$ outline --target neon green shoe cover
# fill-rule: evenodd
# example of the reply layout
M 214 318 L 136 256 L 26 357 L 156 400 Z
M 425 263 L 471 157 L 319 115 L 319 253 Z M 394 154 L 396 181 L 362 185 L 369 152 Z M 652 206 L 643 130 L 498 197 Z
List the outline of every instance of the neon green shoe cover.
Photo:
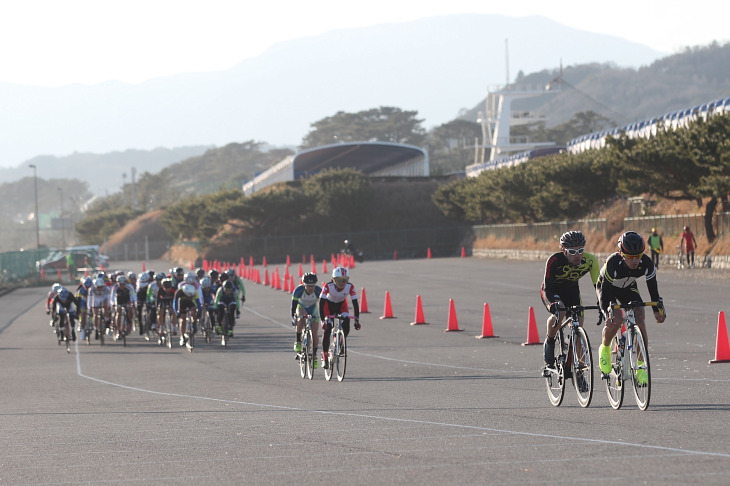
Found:
M 603 373 L 607 375 L 612 371 L 611 360 L 611 355 L 610 346 L 604 346 L 602 343 L 599 348 L 599 360 L 600 368 Z
M 637 384 L 642 386 L 648 384 L 648 375 L 647 370 L 643 368 L 646 364 L 642 361 L 637 361 L 636 378 Z
M 298 353 L 299 351 L 300 353 L 302 349 L 302 345 L 301 342 L 297 341 L 294 345 L 294 351 Z

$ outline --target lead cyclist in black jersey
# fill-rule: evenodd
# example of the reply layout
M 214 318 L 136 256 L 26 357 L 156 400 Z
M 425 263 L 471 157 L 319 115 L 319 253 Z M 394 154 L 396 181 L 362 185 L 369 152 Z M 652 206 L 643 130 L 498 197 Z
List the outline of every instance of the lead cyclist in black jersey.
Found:
M 544 277 L 540 292 L 543 303 L 550 314 L 547 320 L 547 331 L 544 346 L 544 358 L 546 365 L 551 366 L 555 363 L 554 348 L 555 336 L 558 331 L 556 320 L 556 310 L 582 304 L 578 280 L 589 272 L 594 286 L 594 288 L 598 280 L 600 268 L 596 257 L 592 254 L 585 252 L 586 237 L 579 231 L 568 231 L 561 236 L 560 241 L 561 250 L 549 257 L 546 263 Z M 565 312 L 560 312 L 559 317 L 561 323 L 565 317 Z M 583 325 L 583 317 L 581 316 L 579 325 Z

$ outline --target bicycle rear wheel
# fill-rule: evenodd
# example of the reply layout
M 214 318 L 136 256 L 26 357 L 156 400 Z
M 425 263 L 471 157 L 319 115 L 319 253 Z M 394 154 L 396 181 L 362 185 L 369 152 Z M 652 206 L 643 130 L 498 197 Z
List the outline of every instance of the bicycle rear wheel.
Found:
M 165 345 L 169 348 L 167 349 L 172 349 L 173 333 L 173 324 L 171 315 L 169 309 L 165 314 L 164 328 L 165 330 Z
M 582 327 L 578 327 L 575 332 L 573 345 L 572 374 L 573 384 L 577 394 L 580 405 L 585 408 L 589 406 L 592 398 L 593 388 L 593 380 L 592 353 L 589 340 L 585 331 Z
M 337 344 L 337 352 L 332 357 L 332 365 L 335 369 L 338 381 L 342 382 L 345 376 L 347 356 L 346 347 L 346 339 L 343 330 L 338 330 L 335 336 Z
M 194 334 L 195 336 L 194 320 L 190 314 L 190 310 L 186 317 L 187 322 L 186 327 L 187 338 L 186 341 L 186 346 L 190 353 L 194 348 Z
M 617 339 L 615 335 L 610 344 L 612 369 L 609 375 L 605 378 L 606 382 L 606 390 L 609 401 L 612 408 L 618 410 L 622 405 L 624 394 L 622 356 L 618 349 Z
M 630 350 L 631 378 L 634 394 L 638 408 L 643 411 L 647 409 L 649 405 L 651 393 L 651 377 L 649 356 L 641 330 L 636 326 L 630 331 L 632 334 L 631 342 L 633 343 Z
M 305 332 L 302 337 L 302 348 L 297 357 L 299 362 L 300 374 L 301 378 L 306 378 L 307 376 L 308 363 L 307 362 L 309 358 L 309 353 L 308 349 L 311 345 L 309 335 Z
M 561 329 L 555 336 L 554 349 L 555 362 L 553 366 L 546 367 L 544 373 L 546 384 L 546 389 L 550 400 L 553 406 L 559 406 L 562 402 L 564 396 L 565 382 L 564 364 L 565 360 L 565 356 L 563 352 L 563 334 Z
M 324 371 L 326 380 L 330 381 L 333 375 L 334 367 L 335 344 L 334 341 L 335 334 L 333 330 L 332 337 L 330 341 L 329 348 L 328 347 L 329 355 L 328 360 L 323 362 Z

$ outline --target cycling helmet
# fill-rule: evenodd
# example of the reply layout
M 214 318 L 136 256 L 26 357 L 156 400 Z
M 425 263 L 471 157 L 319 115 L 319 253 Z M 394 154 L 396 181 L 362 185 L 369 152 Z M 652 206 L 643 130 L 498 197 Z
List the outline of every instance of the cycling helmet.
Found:
M 83 286 L 88 289 L 89 288 L 93 286 L 93 282 L 91 278 L 89 277 L 87 277 L 83 282 Z M 103 280 L 102 283 L 103 285 Z
M 94 286 L 97 287 L 104 287 L 105 285 L 104 279 L 98 276 L 94 282 Z
M 585 237 L 582 232 L 578 231 L 568 231 L 561 236 L 560 241 L 561 246 L 566 248 L 577 247 L 585 246 L 586 241 Z
M 346 245 L 349 244 L 349 240 L 345 239 L 347 240 L 344 240 L 344 244 Z
M 136 280 L 137 278 L 137 274 L 131 271 L 129 273 L 128 271 L 127 278 L 129 280 Z
M 192 284 L 198 281 L 195 272 L 191 271 L 189 271 L 185 278 L 185 282 L 189 284 Z
M 148 273 L 141 273 L 139 277 L 139 282 L 142 284 L 147 284 L 150 282 L 151 278 Z
M 151 279 L 154 279 L 156 272 L 153 270 L 149 270 L 147 273 Z
M 218 279 L 220 274 L 219 273 L 217 270 L 211 270 L 210 273 L 210 277 L 213 281 L 214 280 Z
M 220 281 L 223 282 L 228 281 L 228 274 L 224 272 L 220 274 Z
M 332 278 L 341 278 L 339 277 L 349 278 L 349 274 L 348 270 L 344 267 L 339 266 L 341 267 L 339 267 L 334 268 L 332 274 Z
M 64 287 L 59 283 L 54 283 L 52 286 L 51 290 L 56 294 L 60 292 L 60 290 Z
M 621 235 L 618 241 L 618 248 L 621 253 L 632 255 L 638 255 L 643 253 L 645 249 L 645 243 L 643 237 L 637 233 L 632 231 L 628 231 Z
M 210 288 L 212 285 L 211 279 L 208 277 L 203 277 L 201 282 L 201 286 L 204 288 Z
M 64 301 L 68 300 L 70 298 L 71 294 L 66 288 L 62 288 L 59 293 L 59 298 Z
M 236 273 L 234 269 L 232 268 L 231 268 L 226 271 L 228 272 L 226 272 L 229 278 L 234 278 L 236 277 Z
M 183 286 L 183 291 L 186 296 L 191 297 L 195 295 L 196 291 L 196 289 L 194 285 L 188 283 Z
M 184 269 L 181 267 L 177 267 L 174 272 L 175 276 L 181 278 L 184 276 Z
M 158 273 L 155 275 L 155 279 L 158 283 L 162 281 L 166 277 L 164 273 Z
M 162 280 L 162 287 L 166 289 L 169 289 L 173 287 L 172 282 L 173 281 L 169 278 L 166 278 Z
M 688 226 L 686 226 L 682 229 L 685 231 L 690 231 L 690 227 Z
M 198 268 L 195 273 L 198 278 L 198 279 L 202 279 L 205 275 L 205 270 L 201 269 L 203 268 Z
M 308 285 L 312 285 L 316 284 L 318 279 L 316 274 L 311 272 L 304 273 L 301 280 L 303 284 Z
M 125 285 L 127 282 L 127 280 L 125 276 L 123 275 L 119 275 L 116 280 L 119 285 Z
M 231 281 L 227 280 L 223 285 L 223 289 L 228 291 L 232 291 L 234 287 L 233 288 L 233 284 Z

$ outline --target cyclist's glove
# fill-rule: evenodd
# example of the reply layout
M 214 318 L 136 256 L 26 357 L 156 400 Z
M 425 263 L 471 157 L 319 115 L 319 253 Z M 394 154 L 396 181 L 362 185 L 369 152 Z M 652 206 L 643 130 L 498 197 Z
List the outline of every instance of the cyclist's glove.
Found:
M 663 299 L 660 297 L 657 301 L 657 307 L 656 305 L 655 311 L 659 313 L 662 316 L 666 316 L 666 311 L 663 303 Z
M 359 330 L 361 329 L 361 325 L 357 316 L 354 321 L 354 326 L 355 330 Z

